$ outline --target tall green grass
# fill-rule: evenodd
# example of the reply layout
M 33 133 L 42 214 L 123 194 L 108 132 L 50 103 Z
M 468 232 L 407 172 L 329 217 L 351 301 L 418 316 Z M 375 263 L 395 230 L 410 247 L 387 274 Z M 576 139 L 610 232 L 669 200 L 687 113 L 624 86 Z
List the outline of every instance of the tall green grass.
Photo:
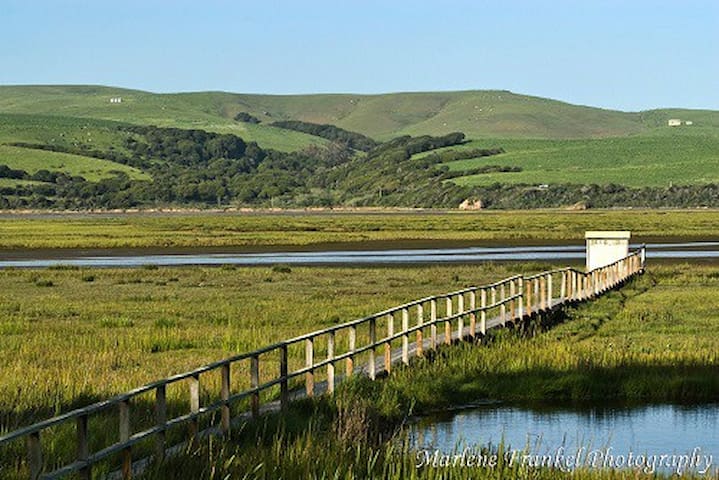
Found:
M 465 472 L 413 471 L 413 459 L 397 447 L 384 444 L 408 416 L 483 398 L 522 402 L 622 400 L 636 402 L 713 400 L 719 395 L 719 351 L 711 334 L 719 325 L 719 274 L 713 268 L 679 265 L 654 267 L 642 277 L 596 301 L 568 310 L 564 322 L 550 328 L 532 323 L 524 329 L 498 331 L 478 343 L 443 348 L 433 357 L 414 360 L 411 369 L 394 369 L 390 377 L 375 383 L 361 377 L 342 385 L 337 396 L 296 404 L 288 417 L 247 425 L 232 444 L 206 446 L 149 471 L 150 478 L 173 478 L 183 471 L 194 478 L 222 478 L 226 475 L 251 478 L 362 478 L 366 476 L 397 478 L 464 478 Z M 414 298 L 548 267 L 540 264 L 481 265 L 404 268 L 207 268 L 2 270 L 0 276 L 3 301 L 0 305 L 0 349 L 8 355 L 0 367 L 3 430 L 8 430 L 131 388 L 151 380 L 291 336 L 361 316 Z M 74 431 L 70 426 L 50 431 L 44 436 L 48 463 L 72 460 Z M 116 439 L 117 418 L 112 411 L 91 425 L 93 451 Z M 132 402 L 134 428 L 149 427 L 154 420 L 150 395 Z M 5 470 L 22 472 L 23 445 L 17 444 L 3 450 Z M 186 388 L 168 389 L 170 415 L 187 412 Z M 217 398 L 219 379 L 203 382 L 203 405 Z M 492 479 L 515 473 L 500 470 L 485 473 Z M 243 382 L 247 372 L 237 369 L 232 381 Z M 152 445 L 139 445 L 136 455 L 149 454 Z M 171 440 L 185 437 L 183 428 L 170 433 Z
M 713 269 L 690 270 L 682 266 L 658 268 L 601 299 L 567 311 L 560 324 L 529 323 L 524 330 L 503 331 L 484 339 L 483 343 L 443 348 L 435 358 L 415 360 L 411 368 L 394 370 L 390 377 L 374 382 L 359 377 L 341 385 L 335 396 L 294 404 L 284 418 L 268 417 L 235 433 L 230 442 L 212 438 L 201 445 L 148 470 L 142 478 L 163 479 L 183 474 L 198 478 L 238 478 L 259 479 L 282 478 L 494 479 L 513 478 L 559 479 L 632 479 L 665 478 L 662 474 L 648 474 L 631 470 L 601 470 L 579 469 L 570 473 L 548 468 L 535 469 L 501 461 L 494 468 L 438 467 L 416 468 L 416 453 L 409 447 L 401 427 L 408 417 L 441 408 L 487 398 L 526 402 L 593 401 L 622 400 L 632 402 L 681 401 L 712 401 L 719 393 L 719 374 L 716 344 L 709 333 L 719 325 L 717 310 L 719 277 Z
M 719 211 L 706 210 L 686 211 L 631 210 L 617 211 L 589 211 L 581 212 L 547 210 L 543 211 L 485 212 L 421 212 L 333 213 L 311 214 L 300 212 L 281 214 L 254 214 L 232 213 L 221 214 L 109 215 L 8 216 L 0 218 L 0 248 L 116 248 L 219 247 L 240 246 L 261 249 L 271 246 L 298 246 L 337 243 L 366 249 L 368 240 L 379 246 L 392 246 L 385 241 L 401 242 L 406 246 L 428 246 L 440 241 L 461 242 L 466 245 L 481 241 L 503 246 L 514 243 L 580 242 L 586 230 L 595 230 L 599 224 L 605 229 L 630 230 L 638 241 L 654 237 L 676 237 L 680 239 L 703 239 L 716 237 L 719 232 Z

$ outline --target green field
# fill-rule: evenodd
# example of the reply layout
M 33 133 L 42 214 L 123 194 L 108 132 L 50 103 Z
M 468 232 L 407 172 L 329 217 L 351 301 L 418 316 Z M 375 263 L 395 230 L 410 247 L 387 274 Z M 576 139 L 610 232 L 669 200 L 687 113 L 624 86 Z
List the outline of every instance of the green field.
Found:
M 111 161 L 78 155 L 27 148 L 0 145 L 0 164 L 16 169 L 21 169 L 31 174 L 40 170 L 61 171 L 73 176 L 78 175 L 89 181 L 95 181 L 113 176 L 113 172 L 125 172 L 131 179 L 144 180 L 150 180 L 150 177 L 141 170 Z
M 0 248 L 124 248 L 297 246 L 333 243 L 378 242 L 493 241 L 500 245 L 516 241 L 541 243 L 563 241 L 582 242 L 586 230 L 606 229 L 631 230 L 636 240 L 660 237 L 699 239 L 716 238 L 719 233 L 719 210 L 672 211 L 642 210 L 573 211 L 544 210 L 528 212 L 419 212 L 292 213 L 158 214 L 133 214 L 101 216 L 74 214 L 51 216 L 0 216 Z
M 521 167 L 522 172 L 502 172 L 477 174 L 459 177 L 452 181 L 462 185 L 521 184 L 535 185 L 540 184 L 613 184 L 634 187 L 703 184 L 719 182 L 719 135 L 709 128 L 690 130 L 663 130 L 656 133 L 637 136 L 600 139 L 570 140 L 525 140 L 503 139 L 476 140 L 463 146 L 450 149 L 503 147 L 506 153 L 489 157 L 453 161 L 445 164 L 454 173 L 491 165 Z

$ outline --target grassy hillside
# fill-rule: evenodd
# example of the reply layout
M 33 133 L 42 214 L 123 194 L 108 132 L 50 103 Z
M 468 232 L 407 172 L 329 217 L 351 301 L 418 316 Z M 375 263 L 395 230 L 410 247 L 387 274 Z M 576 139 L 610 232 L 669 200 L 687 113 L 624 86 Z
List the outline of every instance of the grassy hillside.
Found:
M 138 180 L 150 180 L 149 176 L 138 169 L 110 161 L 78 155 L 27 148 L 0 145 L 0 164 L 5 165 L 11 168 L 24 170 L 30 174 L 34 173 L 40 170 L 61 171 L 73 176 L 78 175 L 89 181 L 95 181 L 113 176 L 113 172 L 121 171 L 127 173 L 130 178 Z
M 620 136 L 645 132 L 654 127 L 664 126 L 668 118 L 682 118 L 694 120 L 696 125 L 719 127 L 719 113 L 711 111 L 660 110 L 638 113 L 630 113 L 573 105 L 553 100 L 501 91 L 428 92 L 371 95 L 337 94 L 297 95 L 261 95 L 214 92 L 163 94 L 100 86 L 2 86 L 0 90 L 0 112 L 46 114 L 96 118 L 137 123 L 235 133 L 264 147 L 288 150 L 299 148 L 317 140 L 307 135 L 275 129 L 264 124 L 277 120 L 301 120 L 316 123 L 329 123 L 382 140 L 402 134 L 442 134 L 454 131 L 463 131 L 470 137 L 551 138 L 559 139 Z M 262 120 L 263 124 L 253 125 L 236 122 L 232 118 L 240 111 L 247 112 Z M 122 104 L 110 104 L 109 99 L 115 96 L 123 97 Z
M 485 166 L 520 167 L 521 172 L 494 172 L 462 176 L 452 181 L 462 185 L 490 185 L 494 183 L 513 184 L 557 184 L 561 183 L 606 185 L 610 183 L 634 187 L 702 184 L 719 182 L 719 136 L 706 129 L 688 127 L 684 130 L 674 129 L 636 136 L 601 139 L 567 140 L 532 140 L 498 139 L 477 140 L 451 150 L 500 146 L 504 148 L 506 153 L 495 156 L 452 161 L 445 164 L 451 171 L 466 172 Z
M 559 207 L 581 203 L 592 206 L 673 207 L 718 206 L 719 111 L 668 109 L 631 113 L 581 106 L 503 91 L 418 92 L 376 95 L 258 95 L 217 92 L 162 94 L 100 86 L 0 86 L 0 165 L 23 170 L 28 174 L 4 173 L 3 177 L 54 182 L 53 188 L 40 191 L 31 184 L 3 181 L 2 208 L 83 208 L 93 196 L 105 195 L 100 207 L 113 208 L 146 205 L 217 205 L 313 206 L 354 205 L 455 207 L 468 198 L 481 199 L 484 207 L 505 209 Z M 152 185 L 120 184 L 64 188 L 61 183 L 33 173 L 43 168 L 96 181 L 112 175 L 112 171 L 125 171 L 133 179 L 154 178 Z M 366 154 L 330 141 L 340 133 L 367 140 Z M 335 125 L 332 135 L 320 138 L 322 127 L 301 122 Z M 450 155 L 445 151 L 427 152 L 449 144 L 455 153 L 472 148 L 476 151 Z M 460 146 L 462 139 L 442 143 L 459 131 L 472 141 Z M 678 128 L 666 126 L 671 117 L 685 122 Z M 250 145 L 246 152 L 237 137 L 260 146 Z M 387 143 L 379 146 L 359 133 Z M 223 145 L 235 145 L 232 156 Z M 236 121 L 237 116 L 255 123 Z
M 43 120 L 47 115 L 108 120 L 137 124 L 194 129 L 236 134 L 249 141 L 255 141 L 263 147 L 284 151 L 299 150 L 311 144 L 325 144 L 324 140 L 298 132 L 288 131 L 265 125 L 254 125 L 237 122 L 227 112 L 224 105 L 228 101 L 218 102 L 219 98 L 226 98 L 226 94 L 203 93 L 193 94 L 155 94 L 141 91 L 98 86 L 4 86 L 0 88 L 0 113 L 27 114 L 43 115 Z M 122 104 L 110 103 L 111 97 L 122 97 Z M 0 132 L 0 138 L 7 136 Z

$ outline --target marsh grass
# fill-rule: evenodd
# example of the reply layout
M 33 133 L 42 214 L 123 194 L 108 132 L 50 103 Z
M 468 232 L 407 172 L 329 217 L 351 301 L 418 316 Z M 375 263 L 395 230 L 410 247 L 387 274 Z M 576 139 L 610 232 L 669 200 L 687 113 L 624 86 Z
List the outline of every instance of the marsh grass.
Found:
M 460 212 L 368 213 L 278 214 L 123 215 L 100 217 L 77 215 L 53 217 L 42 216 L 10 217 L 0 218 L 0 248 L 122 248 L 219 247 L 242 246 L 248 247 L 287 246 L 376 241 L 476 241 L 480 240 L 513 241 L 557 241 L 582 239 L 585 231 L 601 225 L 606 229 L 631 230 L 635 237 L 714 238 L 719 220 L 719 211 L 706 210 L 690 211 L 631 210 L 617 211 L 591 211 L 579 212 L 547 210 L 543 211 L 489 212 Z
M 288 417 L 260 423 L 265 430 L 259 438 L 240 434 L 238 443 L 205 445 L 149 472 L 149 478 L 169 478 L 181 471 L 195 478 L 245 477 L 250 478 L 466 478 L 466 472 L 416 471 L 407 452 L 386 444 L 406 417 L 485 397 L 520 402 L 623 400 L 632 402 L 705 401 L 719 397 L 719 345 L 712 334 L 719 324 L 719 277 L 713 268 L 682 265 L 652 267 L 644 276 L 594 302 L 567 310 L 564 321 L 555 325 L 530 324 L 524 329 L 497 331 L 477 345 L 468 343 L 440 350 L 433 358 L 415 359 L 411 369 L 394 369 L 390 377 L 374 383 L 362 378 L 343 384 L 337 397 L 297 403 Z M 0 270 L 0 350 L 8 355 L 0 366 L 0 423 L 3 432 L 99 400 L 156 379 L 288 337 L 369 314 L 410 299 L 492 281 L 516 273 L 543 270 L 548 265 L 535 263 L 473 266 L 326 268 L 293 267 L 291 273 L 272 272 L 272 268 L 168 268 L 124 270 Z M 74 456 L 74 427 L 56 428 L 44 435 L 48 466 Z M 109 412 L 92 423 L 92 450 L 109 445 L 117 436 L 117 412 Z M 190 399 L 185 384 L 168 388 L 169 416 L 186 413 Z M 148 396 L 132 403 L 134 428 L 152 425 L 152 399 Z M 23 445 L 15 443 L 0 452 L 5 471 L 22 472 Z M 202 381 L 202 405 L 218 397 L 220 376 Z M 239 365 L 233 376 L 233 390 L 248 386 L 248 365 Z M 302 366 L 302 346 L 290 350 L 290 369 Z M 262 378 L 274 373 L 278 359 L 271 357 L 261 371 Z M 502 478 L 519 472 L 493 471 L 480 478 Z M 33 288 L 39 278 L 53 282 L 54 288 Z M 276 398 L 276 390 L 263 394 L 262 402 Z M 182 428 L 170 433 L 178 440 L 187 434 Z M 136 453 L 150 452 L 151 445 L 141 444 Z M 593 473 L 585 478 L 622 478 Z M 95 275 L 95 282 L 82 281 L 85 275 Z M 235 413 L 248 408 L 246 404 L 235 407 Z M 318 356 L 327 347 L 318 342 Z M 554 478 L 539 472 L 533 478 Z M 260 428 L 254 422 L 244 429 Z
M 494 479 L 513 478 L 554 479 L 644 479 L 664 477 L 630 470 L 599 470 L 579 469 L 571 473 L 552 469 L 533 469 L 501 460 L 495 468 L 416 468 L 416 453 L 410 447 L 401 427 L 410 416 L 486 398 L 525 403 L 621 401 L 630 403 L 714 401 L 719 393 L 718 345 L 712 334 L 719 323 L 716 276 L 709 269 L 690 270 L 681 267 L 659 268 L 595 302 L 567 310 L 564 315 L 544 323 L 530 323 L 519 329 L 502 331 L 484 338 L 481 345 L 469 343 L 442 349 L 433 357 L 413 360 L 412 368 L 396 369 L 388 378 L 374 382 L 360 376 L 342 384 L 335 395 L 293 405 L 285 418 L 267 418 L 247 426 L 228 443 L 211 438 L 196 450 L 188 451 L 148 470 L 142 478 L 160 479 L 172 478 L 182 472 L 196 478 L 236 478 L 259 479 L 282 478 Z M 689 474 L 684 478 L 708 478 Z

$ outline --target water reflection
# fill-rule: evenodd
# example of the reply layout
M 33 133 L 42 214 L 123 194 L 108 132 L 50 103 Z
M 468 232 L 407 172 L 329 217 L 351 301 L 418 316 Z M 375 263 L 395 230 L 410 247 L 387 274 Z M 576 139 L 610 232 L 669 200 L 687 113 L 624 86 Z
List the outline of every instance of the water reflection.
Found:
M 580 409 L 526 408 L 511 406 L 485 406 L 421 419 L 409 427 L 410 444 L 421 450 L 455 452 L 474 447 L 495 447 L 502 444 L 509 450 L 520 450 L 525 454 L 556 455 L 557 451 L 576 452 L 583 448 L 586 456 L 593 450 L 627 458 L 630 452 L 635 456 L 688 455 L 711 456 L 714 467 L 719 463 L 719 404 L 697 406 L 657 405 L 630 408 L 616 407 L 596 407 Z M 673 473 L 671 468 L 657 468 L 662 471 Z

